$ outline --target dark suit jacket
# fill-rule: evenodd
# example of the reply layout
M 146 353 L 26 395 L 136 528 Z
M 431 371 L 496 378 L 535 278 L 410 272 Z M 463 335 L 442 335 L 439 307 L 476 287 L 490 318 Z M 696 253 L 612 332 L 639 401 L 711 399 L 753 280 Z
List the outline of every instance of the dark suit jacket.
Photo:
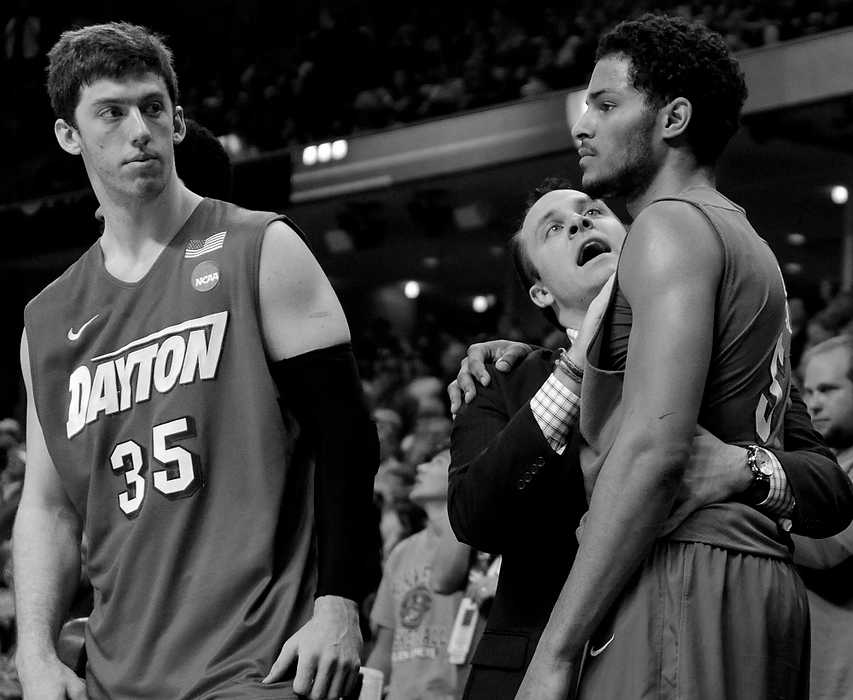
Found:
M 517 369 L 506 375 L 488 367 L 492 379 L 488 387 L 478 387 L 478 396 L 458 413 L 453 426 L 449 479 L 448 508 L 451 524 L 459 540 L 483 551 L 504 555 L 496 596 L 491 607 L 486 630 L 474 654 L 465 698 L 490 700 L 513 699 L 577 551 L 575 529 L 587 506 L 579 463 L 576 433 L 562 456 L 551 451 L 528 404 L 553 368 L 554 353 L 542 349 L 530 354 Z M 794 530 L 813 537 L 826 537 L 845 528 L 853 516 L 853 487 L 812 426 L 798 392 L 785 417 L 785 449 L 799 452 L 777 453 L 797 502 Z

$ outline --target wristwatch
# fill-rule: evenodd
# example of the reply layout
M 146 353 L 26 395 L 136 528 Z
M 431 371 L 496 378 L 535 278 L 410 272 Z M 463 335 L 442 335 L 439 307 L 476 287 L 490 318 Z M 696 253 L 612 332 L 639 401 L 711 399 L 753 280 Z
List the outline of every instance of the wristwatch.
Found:
M 770 491 L 770 483 L 773 467 L 770 457 L 765 449 L 757 445 L 748 445 L 747 450 L 747 464 L 751 473 L 752 481 L 745 493 L 746 501 L 754 505 L 760 504 L 766 500 Z

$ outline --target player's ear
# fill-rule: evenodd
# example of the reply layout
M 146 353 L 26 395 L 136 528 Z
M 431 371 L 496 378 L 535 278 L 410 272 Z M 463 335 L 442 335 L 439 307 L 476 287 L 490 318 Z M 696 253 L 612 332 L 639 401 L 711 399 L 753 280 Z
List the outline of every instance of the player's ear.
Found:
M 182 142 L 186 134 L 186 121 L 182 107 L 176 106 L 174 111 L 173 122 L 174 133 L 173 134 L 173 141 L 176 145 Z
M 54 130 L 56 139 L 63 150 L 72 155 L 80 155 L 81 151 L 80 138 L 78 130 L 64 119 L 60 118 L 55 121 Z
M 687 98 L 681 97 L 677 97 L 663 107 L 663 136 L 666 138 L 673 138 L 684 135 L 692 115 L 692 104 Z
M 546 308 L 552 305 L 555 301 L 553 296 L 549 290 L 540 282 L 536 282 L 528 290 L 529 295 L 534 304 L 540 308 Z

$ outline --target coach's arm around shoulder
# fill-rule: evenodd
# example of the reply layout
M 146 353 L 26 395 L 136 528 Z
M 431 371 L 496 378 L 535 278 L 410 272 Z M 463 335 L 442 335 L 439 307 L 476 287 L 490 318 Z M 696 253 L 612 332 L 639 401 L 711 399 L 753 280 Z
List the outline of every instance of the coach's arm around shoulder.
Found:
M 47 448 L 41 425 L 35 408 L 26 331 L 21 343 L 21 367 L 27 391 L 27 457 L 26 476 L 13 534 L 13 554 L 16 585 L 15 594 L 18 635 L 16 662 L 24 697 L 51 700 L 82 700 L 87 697 L 84 682 L 58 659 L 56 644 L 62 622 L 79 581 L 81 522 L 80 516 L 68 498 Z
M 259 279 L 260 312 L 271 374 L 280 391 L 283 403 L 291 410 L 310 439 L 316 454 L 314 508 L 318 547 L 318 585 L 313 618 L 285 643 L 265 682 L 278 681 L 292 663 L 298 659 L 293 691 L 316 700 L 345 696 L 356 687 L 362 649 L 357 605 L 377 581 L 380 573 L 378 536 L 373 503 L 373 482 L 378 464 L 378 439 L 364 397 L 350 343 L 350 334 L 344 313 L 327 277 L 301 237 L 284 222 L 278 221 L 268 226 L 261 249 Z

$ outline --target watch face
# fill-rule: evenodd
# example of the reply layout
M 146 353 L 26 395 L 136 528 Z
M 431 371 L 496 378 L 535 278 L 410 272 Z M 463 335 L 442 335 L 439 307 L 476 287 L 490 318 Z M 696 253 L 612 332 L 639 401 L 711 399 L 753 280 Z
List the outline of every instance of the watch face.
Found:
M 768 455 L 762 448 L 756 451 L 756 464 L 760 472 L 766 476 L 771 476 L 773 472 L 773 468 Z

